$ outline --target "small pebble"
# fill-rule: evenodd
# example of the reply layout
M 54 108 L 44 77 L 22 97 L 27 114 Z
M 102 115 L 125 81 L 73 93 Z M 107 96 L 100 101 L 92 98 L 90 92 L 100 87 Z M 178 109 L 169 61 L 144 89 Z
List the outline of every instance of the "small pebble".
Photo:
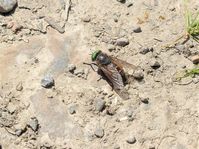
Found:
M 16 110 L 16 104 L 15 106 L 12 102 L 8 104 L 7 108 L 10 114 L 13 114 Z
M 125 0 L 116 0 L 121 3 L 125 3 L 127 1 Z
M 73 105 L 69 107 L 69 113 L 71 114 L 75 114 L 76 112 L 76 105 Z
M 113 16 L 113 18 L 114 22 L 118 22 L 118 17 L 117 16 Z
M 199 83 L 199 78 L 197 77 L 195 78 L 193 78 L 193 83 L 195 84 Z
M 150 66 L 154 69 L 158 69 L 161 65 L 160 64 L 156 59 L 152 59 L 150 62 Z
M 18 91 L 22 91 L 23 89 L 22 83 L 21 82 L 17 84 L 16 89 Z
M 7 13 L 13 10 L 14 8 L 17 4 L 17 0 L 0 0 L 0 13 Z
M 21 129 L 17 129 L 16 128 L 15 133 L 18 137 L 21 136 L 24 131 Z
M 180 51 L 182 52 L 183 51 L 186 49 L 184 45 L 176 45 L 175 48 Z
M 28 124 L 29 127 L 30 125 L 30 127 L 33 131 L 37 131 L 39 126 L 39 122 L 38 122 L 37 118 L 34 117 L 33 119 L 32 117 Z
M 101 128 L 97 128 L 94 133 L 95 133 L 95 136 L 99 138 L 102 138 L 104 135 L 104 130 Z
M 116 109 L 113 107 L 109 107 L 106 112 L 108 115 L 112 116 L 116 114 Z
M 126 141 L 127 143 L 132 144 L 136 143 L 136 138 L 134 137 L 129 137 Z
M 85 16 L 87 17 L 82 18 L 82 21 L 87 23 L 91 21 L 91 20 L 90 16 Z
M 147 104 L 149 103 L 149 98 L 142 98 L 140 99 L 142 103 Z
M 46 75 L 41 81 L 41 86 L 45 88 L 52 88 L 50 87 L 54 86 L 54 80 L 52 76 L 48 75 Z
M 68 71 L 72 73 L 74 73 L 74 71 L 76 68 L 77 67 L 73 64 L 68 64 Z
M 135 26 L 133 29 L 134 34 L 135 33 L 139 33 L 143 31 L 142 30 L 140 26 Z
M 82 68 L 78 68 L 80 69 L 75 69 L 74 71 L 74 75 L 78 76 L 79 77 L 83 75 L 84 73 L 84 69 Z
M 129 7 L 133 6 L 133 2 L 128 2 L 127 1 L 126 6 Z
M 105 107 L 106 102 L 102 99 L 96 99 L 94 103 L 95 105 L 95 110 L 100 112 L 103 111 L 103 110 Z
M 132 109 L 128 109 L 127 111 L 127 115 L 128 117 L 132 117 L 133 115 L 133 110 Z
M 110 44 L 107 46 L 108 51 L 112 52 L 113 51 L 116 49 L 114 45 Z
M 192 60 L 193 64 L 198 64 L 199 62 L 199 55 L 196 55 L 191 57 L 191 62 Z
M 124 47 L 129 44 L 129 40 L 128 39 L 123 37 L 124 38 L 120 38 L 116 40 L 116 45 L 119 46 Z
M 120 147 L 117 143 L 114 147 L 114 149 L 120 149 Z
M 149 51 L 150 53 L 150 49 L 148 48 L 141 48 L 140 53 L 144 55 L 148 53 Z
M 138 80 L 142 80 L 144 77 L 144 75 L 143 70 L 139 69 L 137 70 L 135 70 L 133 74 L 133 77 Z

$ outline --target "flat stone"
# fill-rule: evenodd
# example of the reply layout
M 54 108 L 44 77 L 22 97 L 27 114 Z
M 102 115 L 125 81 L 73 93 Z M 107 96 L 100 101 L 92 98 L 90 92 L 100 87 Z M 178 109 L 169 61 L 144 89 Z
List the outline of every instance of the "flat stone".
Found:
M 0 0 L 0 13 L 7 13 L 13 10 L 17 3 L 17 1 L 15 0 Z
M 129 40 L 128 39 L 123 37 L 124 38 L 120 38 L 116 40 L 116 45 L 119 46 L 124 47 L 129 44 Z
M 39 128 L 39 132 L 50 135 L 49 136 L 49 137 L 56 138 L 64 137 L 73 138 L 79 138 L 79 139 L 83 137 L 82 128 L 72 119 L 70 119 L 70 118 L 67 111 L 69 109 L 66 109 L 64 104 L 61 101 L 53 99 L 54 98 L 46 98 L 44 94 L 43 95 L 43 90 L 39 90 L 37 94 L 31 97 L 31 100 L 32 102 L 37 115 L 36 115 L 39 121 L 39 125 L 42 126 Z
M 101 128 L 96 128 L 95 132 L 94 132 L 96 137 L 101 138 L 104 136 L 104 130 L 100 127 Z

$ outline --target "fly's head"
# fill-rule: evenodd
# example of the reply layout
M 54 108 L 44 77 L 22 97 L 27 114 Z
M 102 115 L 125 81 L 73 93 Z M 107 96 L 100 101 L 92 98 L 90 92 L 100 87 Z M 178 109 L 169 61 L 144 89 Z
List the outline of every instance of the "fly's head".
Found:
M 94 52 L 93 51 L 92 57 L 92 61 L 97 61 L 97 63 L 104 65 L 110 64 L 111 62 L 111 61 L 107 54 L 103 53 L 103 52 L 99 50 Z

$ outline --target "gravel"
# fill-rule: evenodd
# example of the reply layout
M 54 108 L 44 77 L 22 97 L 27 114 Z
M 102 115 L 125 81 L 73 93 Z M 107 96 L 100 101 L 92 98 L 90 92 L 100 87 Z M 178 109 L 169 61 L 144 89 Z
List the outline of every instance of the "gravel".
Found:
M 116 45 L 119 46 L 124 47 L 129 44 L 129 40 L 128 39 L 123 37 L 124 38 L 120 38 L 116 40 Z
M 100 126 L 100 128 L 96 128 L 95 132 L 94 133 L 96 137 L 101 138 L 104 136 L 104 128 L 103 130 Z
M 54 78 L 52 76 L 48 75 L 44 76 L 44 77 L 41 81 L 41 86 L 45 88 L 52 88 L 50 87 L 54 86 Z
M 17 4 L 17 0 L 0 0 L 0 13 L 7 13 L 13 10 L 14 8 Z
M 95 109 L 95 110 L 100 112 L 104 110 L 106 102 L 102 99 L 96 99 L 94 103 Z

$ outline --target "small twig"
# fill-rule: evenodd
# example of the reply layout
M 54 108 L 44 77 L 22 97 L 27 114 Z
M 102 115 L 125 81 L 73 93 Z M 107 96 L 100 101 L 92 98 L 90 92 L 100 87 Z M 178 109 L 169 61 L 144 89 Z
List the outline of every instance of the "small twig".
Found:
M 69 14 L 71 7 L 72 3 L 71 0 L 68 0 L 68 3 L 66 8 L 65 6 L 66 16 L 65 21 L 68 21 L 69 15 Z

